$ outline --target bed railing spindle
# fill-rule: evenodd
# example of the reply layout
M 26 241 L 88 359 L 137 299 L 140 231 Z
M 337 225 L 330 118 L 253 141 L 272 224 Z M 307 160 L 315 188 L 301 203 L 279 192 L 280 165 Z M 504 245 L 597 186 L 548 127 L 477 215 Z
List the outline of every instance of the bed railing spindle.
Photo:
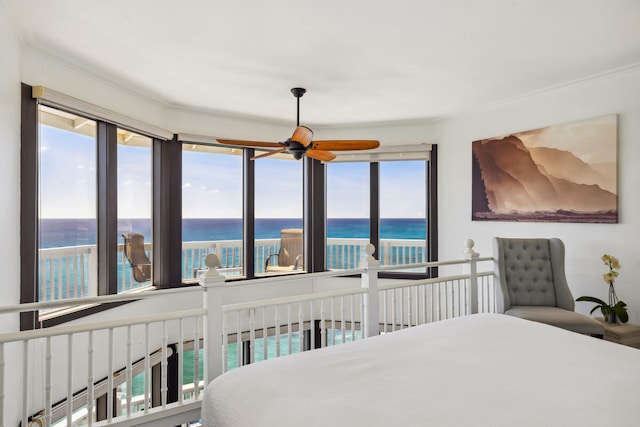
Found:
M 396 328 L 397 321 L 396 310 L 397 300 L 396 293 L 397 295 L 397 290 L 395 289 L 393 290 L 392 291 L 392 306 L 391 304 L 392 310 L 392 314 L 391 312 L 392 320 L 392 332 L 395 332 Z
M 178 336 L 179 334 L 177 351 L 178 353 L 178 384 L 179 388 L 178 399 L 179 404 L 182 404 L 184 396 L 183 395 L 182 387 L 184 380 L 184 319 L 180 317 L 178 328 L 179 326 Z M 194 356 L 195 354 L 196 341 L 194 337 Z M 193 319 L 197 324 L 197 317 Z M 194 376 L 195 379 L 195 373 Z
M 452 286 L 452 282 L 450 281 L 446 281 L 444 285 L 445 289 L 444 296 L 445 294 L 445 319 L 449 319 L 451 317 L 450 310 L 452 302 L 451 299 L 450 294 L 453 288 Z
M 150 344 L 149 335 L 150 324 L 145 322 L 145 350 L 144 373 L 144 413 L 147 414 L 149 410 L 149 391 L 150 377 Z
M 422 291 L 422 297 L 423 295 L 422 302 L 422 324 L 427 323 L 427 299 L 428 301 L 427 294 L 427 289 L 426 285 L 422 285 L 421 287 Z
M 413 319 L 412 315 L 413 301 L 413 287 L 411 287 L 407 289 L 407 323 L 408 327 L 414 326 L 412 324 Z
M 331 322 L 331 345 L 335 345 L 336 332 L 335 313 L 335 302 L 334 298 L 330 298 L 330 302 Z
M 320 346 L 321 348 L 326 346 L 326 337 L 325 318 L 324 299 L 320 299 L 320 335 L 321 341 Z
M 384 327 L 383 329 L 384 333 L 388 333 L 388 304 L 387 299 L 388 291 L 383 291 L 383 309 Z
M 223 372 L 227 372 L 229 370 L 228 365 L 228 357 L 229 335 L 229 330 L 227 318 L 227 314 L 223 314 L 223 368 Z
M 166 406 L 167 402 L 167 393 L 168 389 L 167 384 L 168 358 L 168 341 L 167 322 L 166 320 L 162 322 L 163 333 L 162 338 L 162 350 L 161 373 L 161 400 L 163 410 Z
M 304 316 L 302 303 L 300 302 L 298 305 L 298 340 L 299 346 L 298 350 L 300 353 L 303 352 L 304 348 Z
M 28 417 L 29 393 L 29 389 L 25 386 L 30 383 L 29 375 L 28 362 L 30 359 L 29 344 L 29 340 L 23 340 L 22 368 L 22 377 L 24 386 L 22 388 L 22 425 L 27 425 Z
M 292 354 L 292 307 L 291 303 L 287 303 L 287 325 L 288 347 L 288 353 L 286 354 Z
M 114 370 L 113 357 L 113 328 L 109 328 L 108 349 L 108 369 L 107 373 L 108 377 L 107 402 L 107 419 L 110 424 L 113 416 L 113 410 L 111 409 L 113 406 L 113 374 Z
M 200 326 L 199 317 L 196 316 L 194 319 L 194 323 L 193 358 L 193 376 L 194 374 L 193 381 L 195 399 L 199 397 L 199 393 L 200 361 Z M 180 360 L 179 369 L 181 374 L 184 366 Z M 182 387 L 182 381 L 179 382 L 180 387 Z M 182 396 L 182 393 L 179 394 Z
M 345 342 L 346 330 L 345 316 L 346 312 L 345 311 L 344 301 L 344 297 L 343 295 L 340 299 L 340 305 L 341 325 L 341 342 L 343 343 Z
M 239 367 L 243 366 L 243 362 L 244 350 L 242 343 L 242 336 L 240 328 L 240 313 L 236 312 L 236 338 L 237 360 L 237 366 Z
M 94 373 L 93 369 L 94 358 L 93 331 L 88 331 L 87 368 L 87 425 L 91 426 L 93 422 L 94 396 Z
M 368 332 L 368 326 L 369 328 L 368 321 L 365 315 L 366 310 L 365 307 L 365 298 L 366 298 L 363 294 L 360 298 L 360 311 L 361 339 L 363 339 L 367 336 Z M 379 335 L 379 320 L 378 323 L 374 325 Z
M 132 406 L 132 377 L 133 379 L 132 371 L 133 373 L 132 364 L 132 347 L 131 328 L 130 324 L 127 328 L 127 351 L 126 355 L 127 359 L 126 372 L 126 416 L 129 417 L 131 416 Z
M 316 336 L 315 329 L 315 321 L 314 312 L 315 314 L 314 305 L 314 301 L 312 300 L 309 302 L 310 308 L 310 349 L 314 349 L 316 348 L 315 337 Z
M 351 330 L 351 341 L 355 341 L 355 308 L 354 303 L 355 305 L 354 297 L 352 294 L 350 297 L 350 310 Z
M 267 360 L 268 356 L 268 329 L 266 323 L 266 307 L 262 307 L 262 320 L 263 342 L 263 360 Z
M 250 359 L 250 363 L 255 363 L 255 338 L 256 340 L 255 327 L 256 323 L 255 316 L 255 308 L 251 308 L 250 311 L 250 356 L 249 354 Z
M 67 337 L 67 401 L 66 410 L 67 426 L 70 427 L 72 426 L 72 419 L 73 405 L 70 403 L 73 402 L 73 338 L 73 334 L 68 334 Z
M 51 342 L 51 337 L 46 337 L 45 342 L 45 422 L 46 426 L 50 426 L 52 418 L 52 359 Z
M 417 303 L 417 286 L 413 286 L 409 288 L 409 292 L 408 299 L 409 297 L 408 307 L 408 323 L 409 327 L 417 325 L 417 308 L 415 304 Z
M 275 306 L 275 320 L 274 318 L 275 325 L 275 329 L 276 349 L 276 357 L 280 357 L 280 329 L 279 310 L 279 306 Z

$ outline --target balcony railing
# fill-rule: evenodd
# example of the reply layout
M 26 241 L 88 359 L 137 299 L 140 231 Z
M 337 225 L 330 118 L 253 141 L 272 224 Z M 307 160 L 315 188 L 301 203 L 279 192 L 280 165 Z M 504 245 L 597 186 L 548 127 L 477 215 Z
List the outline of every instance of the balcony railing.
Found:
M 52 301 L 64 299 L 97 296 L 97 247 L 93 245 L 41 249 L 39 253 L 39 301 Z M 225 240 L 223 241 L 206 241 L 182 242 L 182 280 L 196 279 L 198 271 L 205 267 L 205 258 L 210 253 L 215 253 L 220 259 L 222 272 L 227 276 L 240 275 L 242 271 L 242 240 Z M 422 240 L 398 239 L 383 239 L 379 251 L 379 258 L 382 266 L 417 264 L 426 262 L 426 242 Z M 364 246 L 369 243 L 368 239 L 348 238 L 328 238 L 326 249 L 326 265 L 329 270 L 357 269 L 364 252 Z M 124 254 L 123 245 L 118 244 L 118 293 L 150 284 L 135 282 L 131 268 Z M 269 255 L 279 252 L 280 239 L 256 239 L 254 256 L 256 274 L 263 274 L 265 262 Z M 148 243 L 144 247 L 149 259 L 153 258 L 152 244 Z

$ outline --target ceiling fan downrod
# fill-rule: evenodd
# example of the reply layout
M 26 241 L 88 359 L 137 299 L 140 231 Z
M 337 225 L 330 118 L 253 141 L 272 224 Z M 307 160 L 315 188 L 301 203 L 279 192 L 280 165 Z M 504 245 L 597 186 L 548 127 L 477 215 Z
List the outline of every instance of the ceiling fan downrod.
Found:
M 296 97 L 297 101 L 297 119 L 296 126 L 300 126 L 300 97 L 301 97 L 306 93 L 306 89 L 302 88 L 292 88 L 291 90 L 292 94 Z

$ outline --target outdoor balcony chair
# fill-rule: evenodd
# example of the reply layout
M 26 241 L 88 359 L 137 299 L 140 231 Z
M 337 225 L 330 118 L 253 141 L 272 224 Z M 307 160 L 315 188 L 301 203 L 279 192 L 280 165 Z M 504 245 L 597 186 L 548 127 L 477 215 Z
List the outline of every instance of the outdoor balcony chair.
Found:
M 281 232 L 281 239 L 279 252 L 268 256 L 265 262 L 265 272 L 280 272 L 297 270 L 303 267 L 303 229 L 283 229 Z
M 142 234 L 130 232 L 122 235 L 124 239 L 124 253 L 131 266 L 134 280 L 139 283 L 150 281 L 152 277 L 152 263 L 145 251 L 144 244 L 144 238 Z

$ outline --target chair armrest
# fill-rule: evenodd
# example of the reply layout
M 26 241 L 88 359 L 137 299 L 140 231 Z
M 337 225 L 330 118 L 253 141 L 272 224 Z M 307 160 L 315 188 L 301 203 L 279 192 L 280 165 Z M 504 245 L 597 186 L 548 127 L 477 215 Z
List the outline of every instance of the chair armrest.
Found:
M 269 265 L 270 261 L 272 257 L 278 257 L 279 254 L 278 253 L 274 253 L 274 254 L 269 255 L 265 261 L 265 265 L 264 269 L 266 273 L 266 271 Z

